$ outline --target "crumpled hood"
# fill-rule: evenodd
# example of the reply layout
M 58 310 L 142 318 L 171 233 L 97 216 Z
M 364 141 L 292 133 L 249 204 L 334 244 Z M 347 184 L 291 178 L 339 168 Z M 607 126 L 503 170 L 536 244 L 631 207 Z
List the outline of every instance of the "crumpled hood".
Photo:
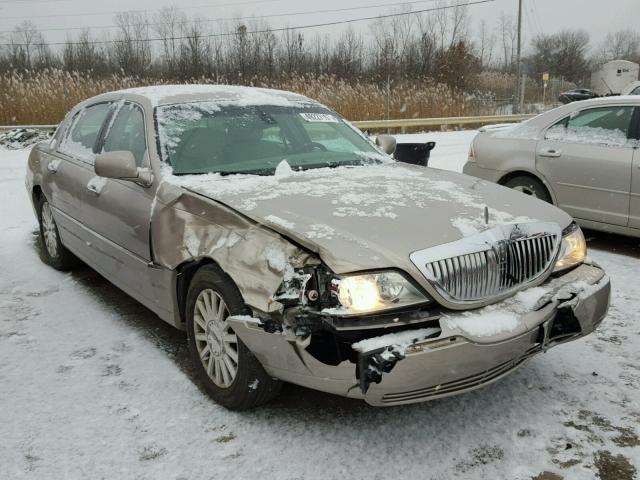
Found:
M 472 177 L 451 172 L 397 163 L 379 165 L 327 168 L 296 172 L 280 167 L 274 176 L 236 175 L 232 176 L 204 175 L 170 178 L 183 187 L 224 204 L 296 241 L 319 254 L 323 261 L 336 273 L 385 268 L 399 268 L 419 276 L 408 258 L 412 252 L 457 240 L 499 224 L 536 221 L 555 222 L 563 229 L 572 221 L 568 215 L 553 206 L 506 188 Z M 485 225 L 485 205 L 489 212 L 489 223 Z

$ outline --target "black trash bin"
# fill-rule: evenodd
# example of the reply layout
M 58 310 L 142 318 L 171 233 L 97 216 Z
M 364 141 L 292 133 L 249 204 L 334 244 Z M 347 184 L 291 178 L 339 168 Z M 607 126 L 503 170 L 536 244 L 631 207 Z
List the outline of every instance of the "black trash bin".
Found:
M 397 143 L 394 158 L 398 161 L 415 165 L 428 166 L 431 151 L 432 151 L 436 144 L 435 142 L 428 142 L 424 143 Z

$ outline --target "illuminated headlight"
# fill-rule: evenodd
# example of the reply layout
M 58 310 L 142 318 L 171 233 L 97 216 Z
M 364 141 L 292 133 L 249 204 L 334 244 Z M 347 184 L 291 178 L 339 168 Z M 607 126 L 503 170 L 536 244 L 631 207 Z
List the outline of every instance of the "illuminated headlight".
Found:
M 583 263 L 586 257 L 586 243 L 581 229 L 574 223 L 569 232 L 563 236 L 560 252 L 553 272 L 559 272 Z
M 400 274 L 396 272 L 382 272 L 376 273 L 348 276 L 332 280 L 332 289 L 339 302 L 344 314 L 356 314 L 371 313 L 428 302 L 428 298 Z

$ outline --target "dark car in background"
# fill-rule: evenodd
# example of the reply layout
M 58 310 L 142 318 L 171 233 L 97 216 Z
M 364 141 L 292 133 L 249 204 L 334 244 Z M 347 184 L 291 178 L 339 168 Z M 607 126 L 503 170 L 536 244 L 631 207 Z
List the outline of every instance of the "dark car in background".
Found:
M 587 89 L 575 89 L 565 92 L 564 92 L 559 95 L 559 101 L 565 104 L 577 101 L 586 100 L 598 97 L 596 93 L 591 90 Z

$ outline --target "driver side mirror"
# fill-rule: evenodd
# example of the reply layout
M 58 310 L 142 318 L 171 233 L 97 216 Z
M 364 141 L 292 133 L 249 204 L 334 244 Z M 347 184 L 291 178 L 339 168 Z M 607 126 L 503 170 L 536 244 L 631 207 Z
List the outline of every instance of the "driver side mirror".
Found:
M 139 182 L 145 185 L 150 185 L 152 180 L 150 171 L 146 169 L 138 168 L 133 153 L 129 151 L 113 151 L 111 152 L 105 152 L 97 155 L 94 164 L 94 170 L 96 174 L 103 177 L 124 180 Z
M 380 135 L 376 137 L 376 145 L 382 149 L 386 154 L 391 155 L 395 154 L 396 146 L 396 140 L 394 136 L 388 135 Z

